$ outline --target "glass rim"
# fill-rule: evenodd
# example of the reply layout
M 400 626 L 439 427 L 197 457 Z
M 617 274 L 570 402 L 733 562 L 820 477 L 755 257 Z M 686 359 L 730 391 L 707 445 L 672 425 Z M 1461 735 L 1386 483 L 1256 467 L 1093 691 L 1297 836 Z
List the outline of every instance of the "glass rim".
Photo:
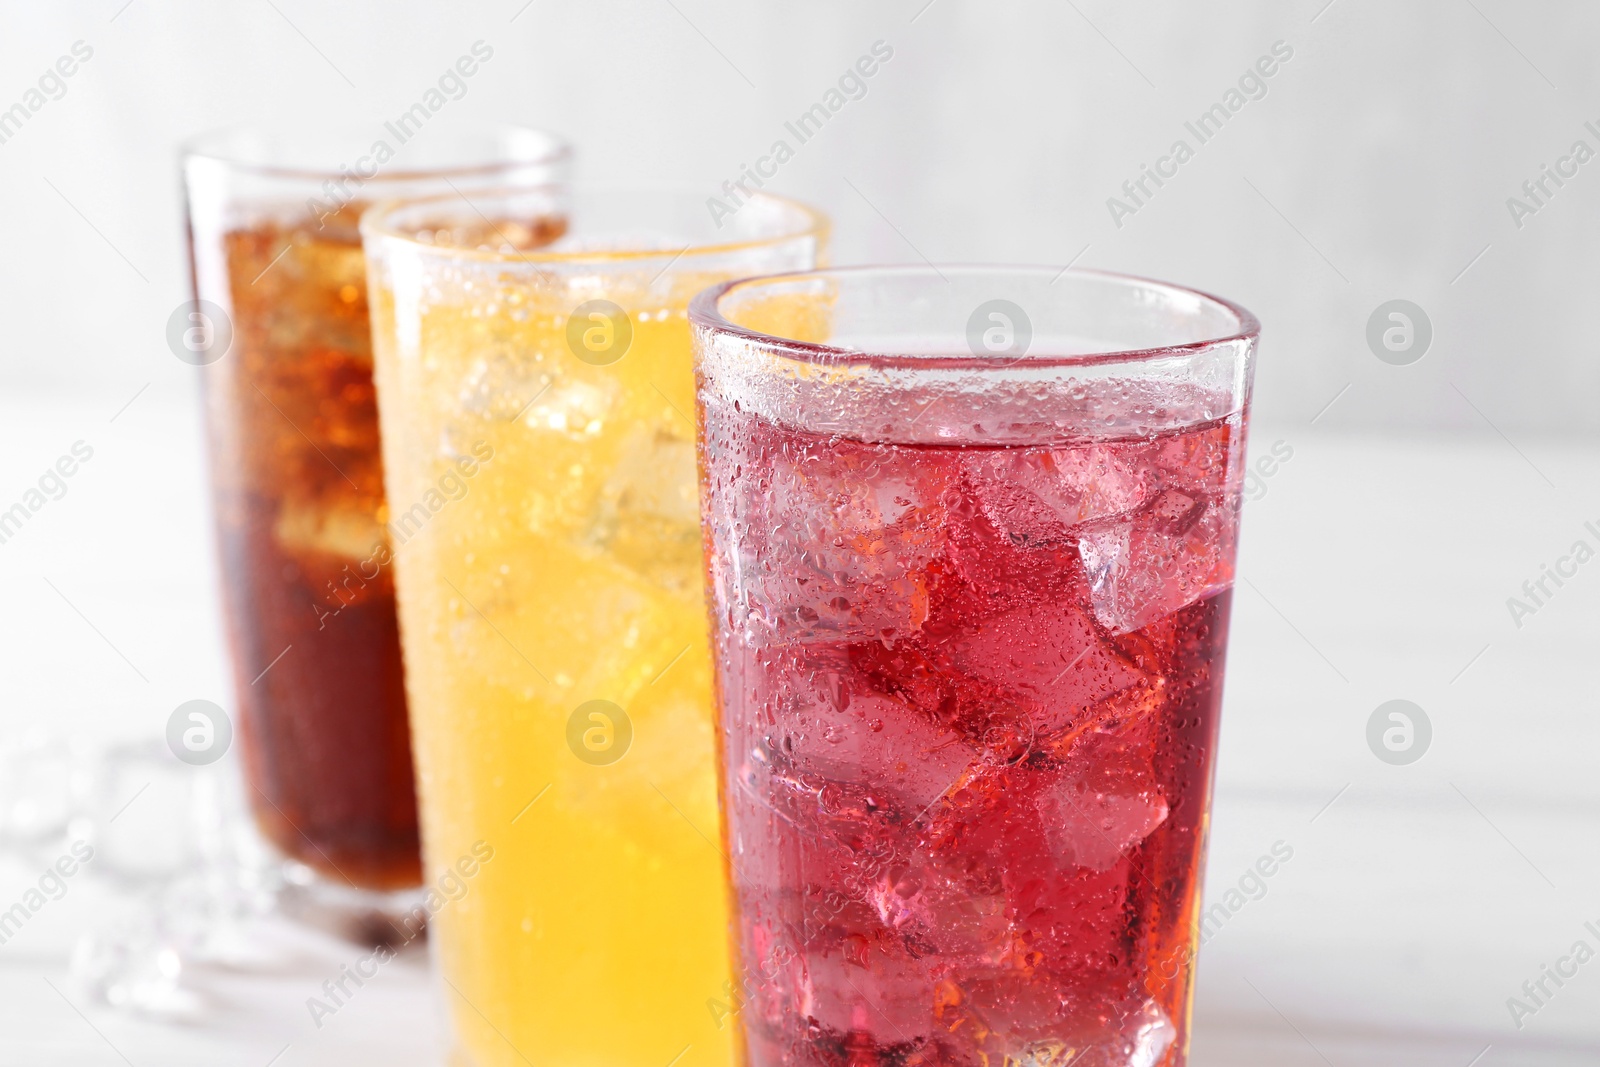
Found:
M 573 147 L 565 137 L 547 130 L 515 123 L 468 121 L 454 128 L 459 135 L 507 138 L 513 136 L 526 138 L 530 143 L 541 142 L 539 151 L 519 159 L 509 155 L 476 162 L 382 170 L 361 182 L 381 185 L 447 177 L 488 175 L 530 166 L 547 166 L 571 162 Z M 220 164 L 238 173 L 276 179 L 317 180 L 340 177 L 339 166 L 314 166 L 292 163 L 267 163 L 252 159 L 236 145 L 243 139 L 288 133 L 266 124 L 244 123 L 217 127 L 184 139 L 178 146 L 179 157 L 185 165 L 194 160 Z M 314 132 L 349 137 L 352 146 L 372 137 L 370 129 L 357 130 L 352 123 L 319 126 Z
M 505 251 L 432 244 L 418 239 L 412 230 L 395 225 L 396 216 L 434 204 L 462 199 L 471 207 L 478 201 L 540 193 L 561 197 L 593 195 L 628 197 L 665 196 L 681 197 L 700 205 L 703 192 L 667 186 L 588 186 L 554 182 L 529 186 L 511 186 L 383 200 L 372 205 L 363 214 L 359 223 L 363 239 L 379 238 L 411 246 L 441 258 L 503 264 L 521 262 L 530 265 L 641 263 L 654 259 L 687 260 L 773 247 L 804 239 L 824 240 L 831 232 L 831 219 L 821 210 L 794 198 L 762 191 L 750 195 L 741 207 L 760 201 L 773 204 L 797 213 L 800 223 L 779 233 L 720 242 L 690 243 L 681 248 L 619 248 L 555 251 L 544 248 Z
M 1118 363 L 1136 363 L 1187 355 L 1238 342 L 1257 342 L 1261 324 L 1253 313 L 1235 302 L 1206 291 L 1133 274 L 1095 269 L 1028 264 L 933 263 L 860 265 L 814 269 L 732 279 L 703 290 L 691 300 L 688 311 L 691 326 L 739 338 L 808 364 L 825 365 L 853 364 L 892 369 L 1013 370 L 1019 367 L 1086 367 Z M 730 322 L 719 308 L 723 298 L 735 289 L 808 278 L 869 276 L 875 274 L 910 274 L 947 282 L 941 271 L 970 273 L 1052 275 L 1051 285 L 1063 277 L 1100 279 L 1137 285 L 1210 303 L 1233 317 L 1237 327 L 1231 332 L 1173 345 L 1120 349 L 1071 355 L 1002 355 L 889 353 L 839 347 L 769 334 Z

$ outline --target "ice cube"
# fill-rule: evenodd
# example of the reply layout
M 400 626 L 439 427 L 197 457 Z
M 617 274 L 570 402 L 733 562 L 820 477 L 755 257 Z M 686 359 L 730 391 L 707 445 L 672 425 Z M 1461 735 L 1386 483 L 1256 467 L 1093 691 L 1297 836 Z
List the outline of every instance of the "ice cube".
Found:
M 766 573 L 757 573 L 759 565 L 747 557 L 744 567 L 744 615 L 749 640 L 764 642 L 800 642 L 849 638 L 874 638 L 891 641 L 918 629 L 927 616 L 927 584 L 922 575 L 914 573 L 876 583 L 857 575 L 845 576 L 826 572 L 827 563 L 787 556 L 785 562 L 771 561 Z
M 1093 445 L 1070 449 L 1046 450 L 1004 450 L 974 453 L 963 464 L 967 480 L 989 520 L 1020 544 L 1039 544 L 1066 539 L 1069 529 L 1082 523 L 1129 513 L 1142 505 L 1149 494 L 1148 479 L 1125 446 Z
M 1233 442 L 1240 428 L 1230 422 L 1199 432 L 1192 432 L 1160 440 L 1146 456 L 1155 482 L 1160 488 L 1179 488 L 1191 493 L 1209 496 L 1239 492 L 1243 470 L 1233 470 L 1229 463 L 1238 459 L 1241 451 Z
M 838 799 L 837 812 L 861 807 L 909 830 L 920 815 L 951 786 L 979 754 L 965 736 L 899 697 L 870 688 L 872 681 L 857 670 L 856 646 L 791 645 L 765 649 L 755 659 L 760 675 L 751 682 L 768 697 L 759 716 L 765 725 L 754 760 L 798 780 L 795 788 L 821 793 L 822 801 Z M 876 640 L 866 645 L 889 654 Z
M 811 948 L 804 957 L 804 979 L 796 1005 L 799 1013 L 841 1035 L 863 1035 L 882 1045 L 910 1043 L 928 1035 L 933 1030 L 934 977 L 931 971 L 936 961 L 915 959 L 895 938 L 883 936 L 877 932 L 845 931 L 832 946 Z
M 1087 867 L 1097 871 L 1107 871 L 1166 820 L 1169 810 L 1165 798 L 1151 789 L 1125 795 L 1095 790 L 1081 781 L 1061 781 L 1042 791 L 1036 801 L 1048 840 L 1062 865 Z
M 604 430 L 606 417 L 616 401 L 616 389 L 606 387 L 609 383 L 600 384 L 582 379 L 558 380 L 542 391 L 534 393 L 525 404 L 521 416 L 522 423 L 531 429 L 556 433 L 573 440 L 585 440 L 595 438 Z
M 861 790 L 897 807 L 902 815 L 912 819 L 945 792 L 974 758 L 974 750 L 957 734 L 930 721 L 904 702 L 877 693 L 844 692 L 842 704 L 830 710 L 810 733 L 786 732 L 783 743 L 797 770 Z
M 766 980 L 751 991 L 763 1021 L 782 1024 L 808 1018 L 835 1038 L 857 1035 L 892 1044 L 925 1033 L 930 1010 L 929 981 L 896 932 L 885 926 L 867 898 L 886 870 L 904 868 L 906 857 L 881 848 L 882 840 L 868 840 L 853 848 L 841 841 L 829 798 L 806 795 L 758 797 L 738 783 L 729 800 L 731 826 L 757 826 L 754 839 L 734 833 L 732 874 L 739 889 L 747 939 L 742 949 L 748 972 L 756 959 Z M 768 783 L 778 791 L 791 784 L 784 774 L 774 774 Z
M 1111 1031 L 1086 1048 L 1073 1063 L 1075 1067 L 1155 1067 L 1164 1062 L 1164 1058 L 1178 1036 L 1176 1028 L 1160 1005 L 1153 1000 L 1146 999 L 1135 1007 L 1118 1012 L 1110 1021 Z
M 1075 522 L 1083 522 L 1128 513 L 1140 508 L 1151 492 L 1150 479 L 1146 471 L 1146 447 L 1100 444 L 1052 451 L 1051 455 L 1060 481 L 1075 494 L 1078 502 Z
M 1088 590 L 1075 543 L 1070 538 L 1035 543 L 1009 533 L 987 516 L 980 502 L 970 495 L 954 497 L 946 509 L 947 539 L 942 564 L 948 563 L 952 580 L 943 584 L 949 588 L 936 588 L 931 614 L 953 616 L 957 628 L 974 613 L 990 614 L 999 606 L 1073 597 L 1087 601 Z M 932 629 L 941 629 L 935 617 Z
M 438 601 L 441 631 L 447 627 L 454 656 L 451 669 L 471 672 L 487 686 L 502 686 L 511 693 L 538 693 L 574 705 L 594 694 L 626 708 L 684 649 L 695 629 L 685 621 L 682 601 L 637 576 L 596 550 L 514 530 L 500 530 L 494 545 L 496 563 L 458 570 Z M 529 609 L 529 605 L 560 605 L 559 625 L 545 612 Z
M 953 879 L 924 856 L 920 855 L 911 866 L 887 870 L 881 874 L 871 896 L 880 921 L 901 935 L 909 947 L 924 954 L 931 952 L 976 955 L 997 955 L 1009 941 L 1010 923 L 1007 916 L 1006 899 L 1002 892 L 976 892 L 969 882 Z
M 728 988 L 730 995 L 721 1005 L 740 1012 L 740 1019 L 719 1019 L 719 1028 L 729 1022 L 742 1024 L 751 1040 L 760 1041 L 763 1036 L 777 1037 L 792 1026 L 795 1015 L 795 998 L 804 981 L 804 954 L 793 937 L 787 924 L 775 916 L 757 917 L 742 909 L 745 925 L 739 955 L 740 966 Z
M 1116 1029 L 1130 996 L 1116 988 L 1080 989 L 1061 982 L 1057 976 L 1015 964 L 1008 966 L 973 966 L 953 968 L 937 987 L 936 1018 L 962 1054 L 956 1062 L 973 1060 L 1004 1067 L 1070 1067 L 1089 1062 L 1088 1053 L 1097 1043 L 1116 1040 Z
M 951 721 L 956 696 L 952 686 L 959 680 L 940 668 L 918 642 L 899 642 L 890 647 L 879 641 L 863 641 L 848 645 L 848 667 L 854 676 L 854 684 L 895 697 L 936 722 Z
M 829 451 L 778 457 L 765 475 L 744 479 L 735 487 L 742 524 L 731 539 L 743 595 L 741 611 L 753 641 L 800 642 L 855 637 L 897 641 L 917 631 L 928 615 L 928 581 L 924 568 L 942 550 L 942 496 L 950 474 L 941 464 L 915 462 L 874 447 L 844 443 Z
M 1238 519 L 1237 496 L 1205 496 L 1196 490 L 1166 489 L 1149 506 L 1128 520 L 1083 530 L 1077 543 L 1089 579 L 1095 616 L 1115 634 L 1138 630 L 1180 609 L 1232 586 L 1233 561 Z
M 1023 606 L 983 620 L 949 643 L 954 662 L 961 672 L 1011 691 L 1026 703 L 1032 719 L 1036 737 L 1041 744 L 1084 727 L 1093 707 L 1110 698 L 1152 680 L 1105 639 L 1082 605 L 1069 601 L 1056 601 Z
M 1063 514 L 1075 510 L 1075 500 L 1063 499 L 1065 487 L 1056 482 L 1053 470 L 1048 468 L 1049 454 L 1002 452 L 974 453 L 963 466 L 984 515 L 999 529 L 1021 544 L 1040 544 L 1065 540 L 1069 525 Z
M 387 542 L 387 537 L 372 508 L 329 505 L 314 501 L 286 501 L 280 508 L 274 530 L 278 543 L 288 553 L 295 556 L 315 554 L 335 557 L 342 561 L 370 561 Z
M 517 346 L 502 343 L 493 345 L 474 362 L 459 384 L 457 399 L 460 411 L 494 420 L 510 420 L 524 412 L 530 403 L 548 394 L 555 377 L 550 368 L 545 365 L 539 353 L 528 352 Z
M 843 922 L 855 926 L 880 925 L 869 897 L 880 871 L 904 863 L 910 847 L 898 848 L 897 837 L 862 821 L 850 822 L 822 810 L 814 793 L 807 804 L 792 803 L 798 798 L 781 795 L 769 798 L 773 806 L 756 818 L 769 834 L 758 840 L 754 832 L 739 836 L 732 859 L 734 876 L 741 887 L 741 906 L 747 910 L 763 904 L 783 920 L 789 933 L 806 944 L 828 927 Z M 753 798 L 747 797 L 738 805 L 748 818 Z
M 1103 870 L 1077 864 L 1058 837 L 1050 790 L 1090 779 L 1087 767 L 1078 771 L 1038 757 L 1013 766 L 981 766 L 935 807 L 929 830 L 922 836 L 927 866 L 966 891 L 974 899 L 1001 894 L 1011 929 L 1006 936 L 1017 946 L 1008 953 L 1001 942 L 988 953 L 997 960 L 1021 954 L 1065 977 L 1092 984 L 1127 968 L 1130 958 L 1128 902 L 1132 867 L 1120 854 Z M 1105 849 L 1092 858 L 1102 860 Z
M 960 1053 L 998 1067 L 1153 1067 L 1160 1062 L 1176 1039 L 1176 1029 L 1160 1006 L 1128 983 L 1114 982 L 1085 987 L 1060 982 L 1056 976 L 1014 968 L 986 968 L 972 971 L 958 970 L 938 983 L 935 1010 L 938 1026 L 949 1034 Z
M 815 790 L 787 775 L 777 775 L 778 791 L 770 798 L 781 823 L 774 847 L 760 849 L 795 920 L 809 936 L 820 928 L 840 921 L 880 925 L 873 900 L 880 878 L 887 872 L 902 869 L 911 862 L 916 835 L 864 801 L 861 794 L 828 785 Z M 745 877 L 768 877 L 752 868 Z
M 692 440 L 675 436 L 658 428 L 635 426 L 623 440 L 620 462 L 614 467 L 603 491 L 604 504 L 619 513 L 653 516 L 669 522 L 698 527 L 699 518 L 694 445 Z
M 1031 839 L 1038 838 L 1037 817 L 1017 787 L 1019 768 L 987 762 L 973 765 L 937 802 L 924 820 L 927 828 L 919 838 L 919 858 L 945 877 L 961 882 L 972 891 L 983 895 L 999 891 L 1002 883 L 1002 852 L 1026 850 Z M 1014 839 L 1009 836 L 1013 826 L 1020 831 Z M 1047 854 L 1042 846 L 1038 853 Z
M 1122 1054 L 1129 1067 L 1156 1067 L 1177 1038 L 1177 1031 L 1169 1017 L 1155 1001 L 1147 1000 L 1141 1010 L 1125 1023 L 1124 1030 L 1128 1047 Z
M 642 576 L 676 593 L 700 595 L 702 561 L 694 445 L 690 439 L 676 437 L 658 428 L 634 426 L 622 440 L 615 463 L 600 492 L 592 514 L 587 539 Z

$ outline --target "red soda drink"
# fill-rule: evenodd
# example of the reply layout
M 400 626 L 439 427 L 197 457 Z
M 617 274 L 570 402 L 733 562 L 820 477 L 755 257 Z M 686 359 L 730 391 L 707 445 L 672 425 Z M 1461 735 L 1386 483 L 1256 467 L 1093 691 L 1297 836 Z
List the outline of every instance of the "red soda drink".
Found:
M 1026 414 L 997 430 L 975 419 L 994 406 L 996 389 L 965 398 L 914 391 L 823 402 L 827 417 L 719 382 L 702 348 L 701 451 L 711 609 L 717 637 L 727 853 L 736 909 L 736 986 L 727 1002 L 753 1067 L 943 1064 L 1121 1067 L 1181 1064 L 1185 1055 L 1200 882 L 1238 521 L 1244 413 L 1206 388 L 1115 381 L 1054 395 L 1033 382 L 1003 407 Z M 933 402 L 943 407 L 917 430 L 907 420 Z

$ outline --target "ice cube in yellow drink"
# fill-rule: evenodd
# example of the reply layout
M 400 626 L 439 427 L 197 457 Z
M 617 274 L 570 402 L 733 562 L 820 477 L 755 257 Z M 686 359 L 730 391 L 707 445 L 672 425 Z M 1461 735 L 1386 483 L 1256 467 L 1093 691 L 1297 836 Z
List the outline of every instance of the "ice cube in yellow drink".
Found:
M 544 1067 L 723 1067 L 734 1059 L 737 995 L 730 984 L 726 879 L 720 840 L 709 654 L 695 473 L 693 376 L 686 305 L 696 291 L 745 270 L 726 253 L 710 270 L 694 254 L 578 264 L 442 252 L 368 230 L 373 316 L 391 519 L 428 880 L 456 869 L 431 926 L 461 1062 L 479 1067 L 531 1063 Z M 808 266 L 819 238 L 813 233 L 765 269 Z M 632 332 L 619 358 L 617 331 Z

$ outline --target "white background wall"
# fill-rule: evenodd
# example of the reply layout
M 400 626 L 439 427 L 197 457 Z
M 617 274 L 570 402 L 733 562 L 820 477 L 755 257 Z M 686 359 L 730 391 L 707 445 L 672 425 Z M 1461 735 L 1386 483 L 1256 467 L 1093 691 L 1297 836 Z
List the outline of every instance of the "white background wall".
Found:
M 88 390 L 189 389 L 189 374 L 163 346 L 164 321 L 185 290 L 174 148 L 187 134 L 246 120 L 382 119 L 400 113 L 474 40 L 488 41 L 496 55 L 432 127 L 473 116 L 549 126 L 578 142 L 582 177 L 609 183 L 651 179 L 711 191 L 757 155 L 878 38 L 895 48 L 894 60 L 781 174 L 774 187 L 823 204 L 838 220 L 837 262 L 919 259 L 1067 262 L 1171 277 L 1240 299 L 1264 319 L 1268 338 L 1259 376 L 1260 412 L 1269 419 L 1307 420 L 1350 384 L 1322 421 L 1328 425 L 1476 429 L 1488 420 L 1508 434 L 1600 429 L 1599 374 L 1584 298 L 1595 289 L 1600 161 L 1590 165 L 1519 231 L 1504 200 L 1566 150 L 1600 112 L 1595 54 L 1600 8 L 1581 3 L 1496 0 L 1229 0 L 1114 3 L 1109 0 L 883 0 L 752 5 L 713 0 L 520 0 L 474 4 L 125 1 L 34 5 L 7 0 L 0 40 L 0 107 L 12 103 L 77 39 L 95 56 L 0 152 L 0 203 L 6 223 L 0 263 L 0 384 Z M 1105 203 L 1278 39 L 1295 49 L 1263 99 L 1250 103 L 1136 216 L 1115 227 Z M 1433 350 L 1412 368 L 1382 366 L 1363 343 L 1369 312 L 1395 296 L 1419 302 L 1436 326 Z

